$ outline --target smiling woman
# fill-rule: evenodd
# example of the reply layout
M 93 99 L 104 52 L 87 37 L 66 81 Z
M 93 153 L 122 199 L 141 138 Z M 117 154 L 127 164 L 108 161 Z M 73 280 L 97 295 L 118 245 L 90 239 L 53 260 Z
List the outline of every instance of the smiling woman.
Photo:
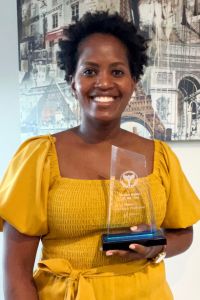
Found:
M 120 119 L 147 61 L 146 50 L 146 42 L 136 31 L 135 27 L 121 18 L 118 14 L 110 15 L 106 12 L 98 12 L 94 14 L 88 13 L 77 23 L 69 27 L 66 40 L 61 42 L 60 65 L 66 72 L 66 80 L 70 83 L 76 99 L 81 105 L 82 117 L 80 126 L 49 136 L 41 136 L 30 139 L 23 143 L 14 156 L 0 186 L 0 229 L 4 230 L 5 240 L 4 274 L 5 282 L 5 300 L 37 300 L 75 300 L 112 300 L 158 300 L 156 299 L 168 300 L 174 299 L 165 278 L 164 264 L 160 257 L 177 255 L 188 249 L 192 242 L 192 225 L 200 219 L 200 205 L 198 200 L 182 171 L 176 156 L 165 143 L 142 138 L 120 128 Z M 131 243 L 129 251 L 116 250 L 101 252 L 101 236 L 105 231 L 109 184 L 110 155 L 112 145 L 145 155 L 147 166 L 147 171 L 154 208 L 157 226 L 165 231 L 168 247 L 156 246 L 147 247 Z M 42 243 L 42 258 L 34 275 L 33 268 L 36 252 L 40 239 Z M 134 216 L 126 221 L 133 231 L 138 231 L 145 224 L 140 224 Z
M 82 41 L 79 47 L 79 53 L 81 53 L 77 64 L 76 71 L 71 84 L 75 96 L 79 101 L 82 108 L 82 118 L 84 118 L 83 122 L 87 122 L 86 118 L 89 118 L 95 122 L 100 121 L 111 121 L 112 119 L 119 120 L 133 92 L 135 86 L 135 82 L 130 71 L 128 59 L 126 53 L 126 48 L 120 40 L 109 34 L 96 33 L 89 36 Z

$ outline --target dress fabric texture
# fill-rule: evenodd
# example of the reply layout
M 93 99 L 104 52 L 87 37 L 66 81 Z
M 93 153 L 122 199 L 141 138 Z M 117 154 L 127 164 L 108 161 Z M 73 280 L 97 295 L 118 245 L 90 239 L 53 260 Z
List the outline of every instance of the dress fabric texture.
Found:
M 101 244 L 101 234 L 105 232 L 106 224 L 106 217 L 110 180 L 89 180 L 65 178 L 60 175 L 57 155 L 55 145 L 55 138 L 49 135 L 31 138 L 22 144 L 14 156 L 5 174 L 0 186 L 0 230 L 3 230 L 3 220 L 5 220 L 20 232 L 30 236 L 41 236 L 42 244 L 42 256 L 34 275 L 35 282 L 40 300 L 133 300 L 171 300 L 173 297 L 166 281 L 164 262 L 155 265 L 146 260 L 131 261 L 115 256 L 107 256 L 100 250 Z M 157 227 L 170 228 L 185 228 L 197 222 L 200 218 L 200 202 L 191 187 L 182 171 L 177 158 L 168 145 L 160 141 L 155 141 L 154 160 L 154 166 L 153 171 L 148 177 L 155 214 L 155 218 Z M 130 226 L 135 225 L 134 220 L 130 218 Z

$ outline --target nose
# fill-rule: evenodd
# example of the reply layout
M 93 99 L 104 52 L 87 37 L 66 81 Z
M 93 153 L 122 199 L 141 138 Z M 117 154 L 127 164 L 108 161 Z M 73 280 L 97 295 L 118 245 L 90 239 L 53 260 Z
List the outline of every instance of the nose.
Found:
M 99 72 L 98 77 L 97 75 L 96 80 L 95 87 L 103 89 L 109 89 L 113 88 L 114 84 L 114 82 L 112 76 L 109 72 L 105 71 L 103 72 Z

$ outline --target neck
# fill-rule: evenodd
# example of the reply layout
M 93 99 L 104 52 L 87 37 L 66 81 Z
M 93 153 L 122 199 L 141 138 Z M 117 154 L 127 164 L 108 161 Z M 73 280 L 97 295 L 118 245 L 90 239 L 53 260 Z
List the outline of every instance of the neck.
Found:
M 120 122 L 120 118 L 119 120 L 115 120 L 112 122 L 106 123 L 100 122 L 102 123 L 95 122 L 97 121 L 93 122 L 92 120 L 84 120 L 78 128 L 78 132 L 84 140 L 85 142 L 93 144 L 93 143 L 110 142 L 115 140 L 119 138 L 119 136 L 121 133 Z

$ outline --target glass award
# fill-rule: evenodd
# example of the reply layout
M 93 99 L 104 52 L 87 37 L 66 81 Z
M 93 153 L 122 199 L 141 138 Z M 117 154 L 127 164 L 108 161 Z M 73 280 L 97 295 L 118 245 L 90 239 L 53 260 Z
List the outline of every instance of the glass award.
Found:
M 114 146 L 112 146 L 110 177 L 110 191 L 107 212 L 107 232 L 102 235 L 102 246 L 103 250 L 128 250 L 130 244 L 134 243 L 146 246 L 161 245 L 166 245 L 166 239 L 161 229 L 156 228 L 153 206 L 150 190 L 149 179 L 147 171 L 145 156 L 131 151 Z M 137 226 L 138 230 L 133 231 L 129 228 L 134 226 Z

